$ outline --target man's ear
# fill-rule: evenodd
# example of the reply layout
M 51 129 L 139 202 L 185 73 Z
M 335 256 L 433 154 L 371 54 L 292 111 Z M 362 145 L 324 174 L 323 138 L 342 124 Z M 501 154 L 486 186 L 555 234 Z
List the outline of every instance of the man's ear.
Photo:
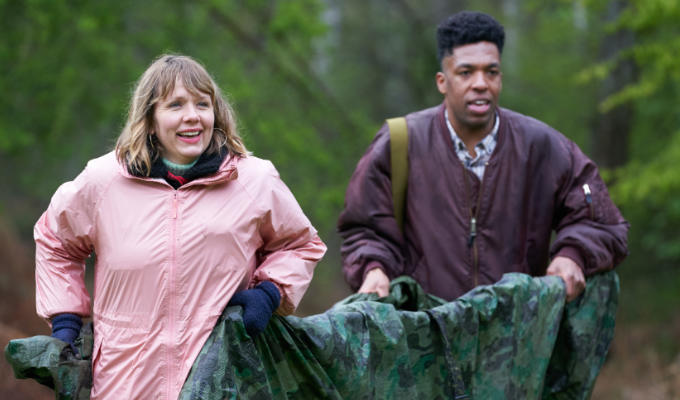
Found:
M 447 79 L 444 73 L 440 71 L 441 72 L 437 72 L 435 78 L 437 86 L 438 89 L 441 94 L 446 94 L 447 90 Z

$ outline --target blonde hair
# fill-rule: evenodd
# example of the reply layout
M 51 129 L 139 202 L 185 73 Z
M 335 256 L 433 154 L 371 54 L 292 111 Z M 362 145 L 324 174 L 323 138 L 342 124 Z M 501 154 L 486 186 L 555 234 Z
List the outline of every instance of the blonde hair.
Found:
M 172 92 L 176 81 L 180 79 L 188 91 L 193 94 L 204 93 L 210 96 L 214 111 L 214 129 L 212 139 L 206 151 L 210 153 L 226 150 L 228 154 L 244 156 L 248 153 L 244 144 L 237 131 L 235 113 L 215 82 L 202 65 L 188 56 L 166 54 L 157 58 L 142 75 L 136 85 L 131 100 L 126 123 L 116 143 L 115 150 L 117 159 L 132 173 L 148 176 L 153 162 L 158 158 L 159 154 L 157 138 L 150 134 L 153 128 L 155 105 Z

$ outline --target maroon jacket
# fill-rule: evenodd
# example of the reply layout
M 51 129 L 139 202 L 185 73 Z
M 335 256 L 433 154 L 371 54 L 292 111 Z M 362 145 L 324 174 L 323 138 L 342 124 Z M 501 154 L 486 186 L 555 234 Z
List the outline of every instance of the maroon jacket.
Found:
M 544 275 L 550 259 L 558 255 L 572 258 L 589 275 L 613 268 L 627 256 L 627 223 L 611 200 L 595 165 L 574 143 L 552 128 L 537 120 L 506 109 L 498 109 L 500 121 L 497 145 L 486 167 L 483 180 L 465 168 L 457 156 L 444 117 L 444 104 L 407 115 L 409 135 L 409 173 L 403 236 L 395 220 L 391 195 L 389 134 L 386 124 L 382 127 L 358 164 L 347 189 L 345 207 L 338 221 L 339 232 L 343 239 L 341 250 L 345 278 L 355 290 L 361 285 L 369 263 L 381 266 L 391 280 L 401 274 L 413 276 L 428 292 L 449 300 L 454 299 L 477 285 L 494 283 L 506 272 L 521 272 L 537 276 Z M 472 216 L 476 218 L 476 235 L 471 234 Z M 591 195 L 586 195 L 583 184 L 589 185 Z

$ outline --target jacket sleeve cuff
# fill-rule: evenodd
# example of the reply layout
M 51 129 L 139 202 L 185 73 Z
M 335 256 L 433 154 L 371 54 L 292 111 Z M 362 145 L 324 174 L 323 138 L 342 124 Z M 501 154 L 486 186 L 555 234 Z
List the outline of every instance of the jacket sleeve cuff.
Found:
M 262 281 L 264 282 L 268 282 L 272 283 L 279 293 L 279 307 L 283 302 L 283 301 L 285 294 L 283 290 L 281 289 L 280 285 L 275 282 L 269 281 Z
M 365 280 L 366 276 L 371 270 L 376 269 L 380 269 L 388 276 L 387 272 L 383 266 L 379 261 L 371 260 L 373 261 L 370 261 L 365 265 L 363 274 L 362 279 L 362 283 L 364 279 Z
M 57 315 L 52 318 L 51 322 L 52 326 L 51 327 L 53 332 L 63 329 L 67 328 L 79 332 L 82 326 L 82 321 L 81 317 L 75 314 L 67 313 L 63 313 Z
M 553 258 L 560 256 L 562 257 L 566 257 L 570 259 L 576 263 L 581 269 L 585 273 L 586 269 L 585 266 L 585 262 L 583 257 L 579 249 L 575 247 L 566 246 L 561 248 Z
M 276 313 L 282 315 L 287 315 L 291 314 L 294 310 L 289 310 L 284 300 L 286 295 L 285 291 L 282 288 L 280 284 L 271 280 L 262 280 L 260 281 L 256 281 L 251 284 L 248 288 L 254 288 L 266 282 L 271 283 L 275 287 L 279 294 L 279 303 L 275 310 Z

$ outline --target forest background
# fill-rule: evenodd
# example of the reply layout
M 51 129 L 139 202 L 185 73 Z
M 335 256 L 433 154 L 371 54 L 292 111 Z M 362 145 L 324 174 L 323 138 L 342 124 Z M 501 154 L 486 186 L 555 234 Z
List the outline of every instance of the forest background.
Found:
M 621 296 L 615 340 L 595 391 L 594 399 L 660 399 L 680 397 L 680 232 L 680 112 L 680 0 L 456 0 L 312 0 L 166 1 L 0 0 L 0 188 L 0 337 L 3 347 L 9 339 L 49 332 L 34 314 L 32 227 L 60 184 L 75 177 L 89 160 L 110 150 L 123 125 L 128 101 L 135 81 L 155 57 L 164 52 L 184 53 L 201 60 L 234 104 L 246 144 L 258 157 L 272 160 L 329 247 L 299 312 L 303 315 L 320 312 L 350 293 L 340 273 L 339 238 L 334 227 L 352 171 L 384 119 L 441 103 L 433 78 L 437 71 L 435 26 L 449 14 L 466 8 L 489 12 L 505 25 L 507 39 L 502 58 L 504 81 L 501 105 L 541 119 L 573 139 L 601 168 L 613 198 L 631 224 L 629 258 L 620 266 Z M 14 380 L 4 360 L 0 365 L 0 398 L 52 398 L 35 383 Z

